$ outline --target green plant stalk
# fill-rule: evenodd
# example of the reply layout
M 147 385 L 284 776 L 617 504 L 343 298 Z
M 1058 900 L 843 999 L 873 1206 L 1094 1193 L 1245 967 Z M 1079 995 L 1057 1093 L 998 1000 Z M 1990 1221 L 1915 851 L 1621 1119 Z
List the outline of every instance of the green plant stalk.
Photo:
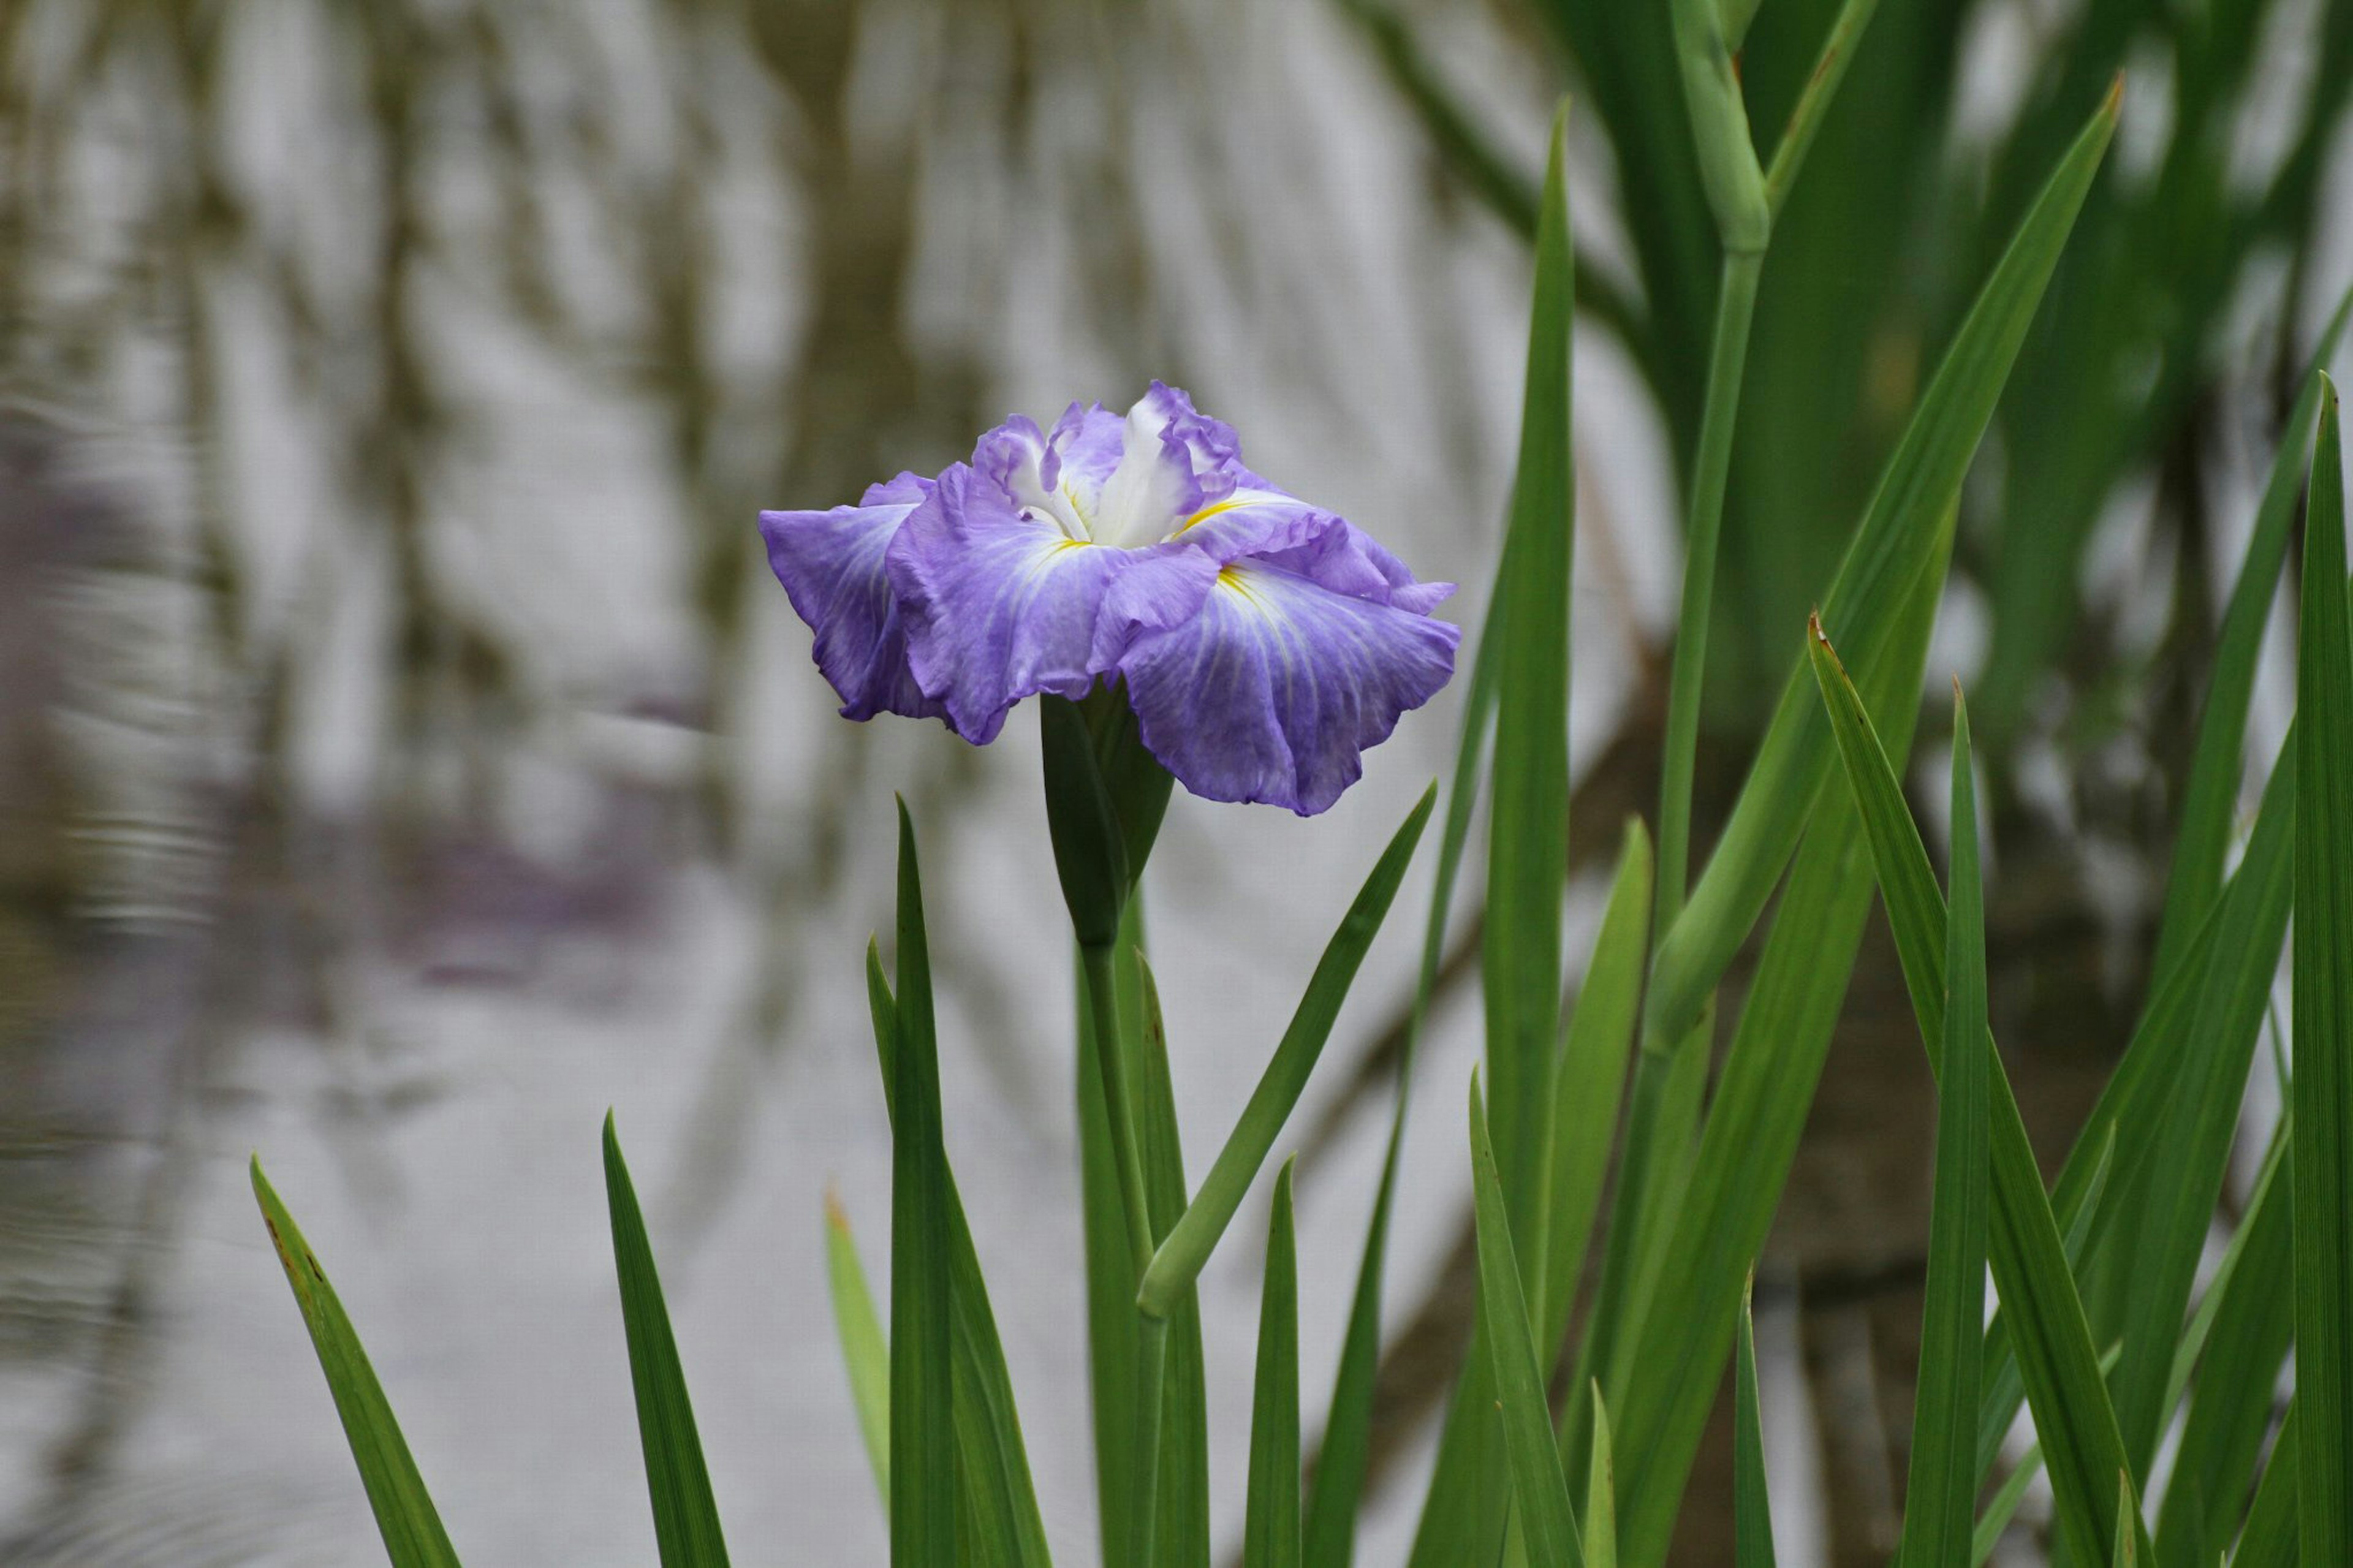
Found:
M 2035 200 L 1952 341 L 1888 461 L 1822 604 L 1825 619 L 1847 628 L 1851 653 L 1874 664 L 1891 641 L 1903 590 L 1917 580 L 1921 563 L 1935 549 L 1974 454 L 2115 128 L 2118 101 L 2113 94 L 2089 121 Z M 1687 907 L 1653 954 L 1645 1032 L 1670 1040 L 1688 1030 L 1778 884 L 1833 760 L 1824 744 L 1828 725 L 1800 663 L 1791 675 L 1707 865 L 1693 887 Z M 1623 1408 L 1614 1436 L 1623 1468 L 1629 1449 Z
M 1141 1568 L 1152 1568 L 1157 1543 L 1158 1471 L 1160 1468 L 1162 1408 L 1166 1370 L 1167 1320 L 1142 1313 L 1139 1323 L 1137 1423 L 1132 1491 L 1130 1561 Z
M 1084 987 L 1093 1024 L 1092 1034 L 1107 1104 L 1109 1128 L 1137 1279 L 1140 1282 L 1153 1254 L 1153 1234 L 1146 1205 L 1141 1152 L 1136 1132 L 1129 1059 L 1133 1054 L 1123 1038 L 1114 972 L 1114 949 L 1109 944 L 1082 944 L 1080 951 Z
M 1768 241 L 1771 220 L 1763 175 L 1756 156 L 1733 55 L 1734 46 L 1715 0 L 1670 0 L 1669 12 L 1703 190 L 1726 252 L 1762 252 Z
M 1686 889 L 1694 758 L 1721 523 L 1746 359 L 1763 258 L 1763 251 L 1725 251 L 1721 274 L 1715 334 L 1686 529 L 1686 554 L 1673 659 L 1671 670 L 1661 787 L 1658 878 L 1653 913 L 1653 941 L 1662 937 L 1682 910 Z

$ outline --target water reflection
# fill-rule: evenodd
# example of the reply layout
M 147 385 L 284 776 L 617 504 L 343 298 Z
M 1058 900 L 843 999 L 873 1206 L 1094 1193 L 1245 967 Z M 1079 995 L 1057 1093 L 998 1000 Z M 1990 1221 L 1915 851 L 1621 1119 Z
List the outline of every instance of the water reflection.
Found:
M 1525 261 L 1511 234 L 1449 192 L 1336 15 L 1209 3 L 1134 16 L 1076 4 L 313 5 L 302 1 L 30 0 L 0 12 L 0 1540 L 12 1563 L 370 1563 L 378 1549 L 243 1184 L 244 1152 L 263 1147 L 358 1317 L 460 1545 L 517 1562 L 639 1562 L 649 1549 L 594 1167 L 596 1116 L 616 1103 L 649 1196 L 738 1549 L 788 1539 L 818 1561 L 871 1560 L 881 1542 L 823 1306 L 818 1194 L 836 1180 L 879 1271 L 888 1172 L 855 963 L 887 890 L 887 790 L 902 789 L 925 829 L 948 1019 L 955 1148 L 1026 1408 L 1058 1555 L 1082 1562 L 1092 1542 L 1069 1131 L 1064 974 L 1025 731 L 982 753 L 929 729 L 841 725 L 759 560 L 755 509 L 843 500 L 873 473 L 937 467 L 1001 414 L 1176 379 L 1250 431 L 1256 465 L 1338 502 L 1438 577 L 1481 575 L 1506 461 Z M 1187 1108 L 1206 1127 L 1229 1119 L 1324 922 L 1448 747 L 1443 709 L 1375 756 L 1371 781 L 1319 826 L 1184 806 L 1170 824 L 1160 897 Z M 1303 1196 L 1311 1266 L 1345 1275 L 1371 1150 L 1345 1140 Z M 1248 1311 L 1210 1331 L 1219 1422 L 1241 1430 Z M 1546 82 L 1523 68 L 1500 74 L 1497 122 L 1539 128 Z M 1443 1254 L 1453 1215 L 1436 1200 L 1398 1241 L 1405 1269 Z M 1345 1306 L 1310 1302 L 1313 1365 Z M 1620 648 L 1631 622 L 1602 608 L 1584 635 Z M 1242 1258 L 1208 1287 L 1251 1299 Z M 1368 985 L 1360 1031 L 1398 999 Z

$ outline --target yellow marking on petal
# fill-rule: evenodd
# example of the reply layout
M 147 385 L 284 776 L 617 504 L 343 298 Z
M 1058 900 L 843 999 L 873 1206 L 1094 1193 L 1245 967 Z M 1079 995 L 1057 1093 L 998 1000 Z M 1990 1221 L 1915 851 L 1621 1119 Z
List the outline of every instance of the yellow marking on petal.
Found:
M 1219 568 L 1215 585 L 1228 590 L 1260 616 L 1271 621 L 1281 619 L 1280 613 L 1274 605 L 1250 584 L 1248 573 L 1233 564 Z
M 1199 523 L 1227 511 L 1256 504 L 1258 497 L 1229 497 L 1198 510 L 1179 525 L 1175 532 L 1181 533 Z

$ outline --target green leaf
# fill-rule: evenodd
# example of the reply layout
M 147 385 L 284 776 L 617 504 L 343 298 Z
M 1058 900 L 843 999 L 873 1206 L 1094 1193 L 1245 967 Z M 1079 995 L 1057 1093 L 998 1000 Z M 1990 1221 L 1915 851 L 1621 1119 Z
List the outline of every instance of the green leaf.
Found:
M 724 1568 L 728 1558 L 689 1394 L 644 1221 L 608 1110 L 603 1131 L 603 1152 L 611 1226 L 628 1356 L 660 1562 L 664 1568 Z
M 1781 136 L 1778 139 L 1765 176 L 1769 210 L 1777 216 L 1787 199 L 1870 19 L 1878 0 L 1844 0 Z
M 1010 1378 L 983 1273 L 952 1169 L 946 1171 L 950 1224 L 951 1301 L 955 1326 L 951 1349 L 956 1448 L 963 1507 L 958 1520 L 962 1541 L 976 1563 L 1036 1568 L 1050 1560 Z M 871 940 L 867 958 L 868 988 L 887 1108 L 895 1120 L 896 1007 L 875 946 Z M 1124 1289 L 1126 1251 L 1124 1237 L 1118 1243 Z M 1117 1304 L 1123 1319 L 1133 1318 L 1123 1294 Z
M 1180 1292 L 1195 1281 L 1240 1205 L 1306 1084 L 1366 952 L 1388 911 L 1434 806 L 1437 787 L 1433 784 L 1397 831 L 1329 942 L 1282 1039 L 1199 1190 L 1155 1250 L 1137 1293 L 1138 1307 L 1149 1316 L 1165 1317 Z
M 1293 1161 L 1287 1161 L 1278 1173 L 1271 1212 L 1261 1300 L 1242 1558 L 1243 1568 L 1298 1568 L 1302 1562 L 1301 1469 L 1296 1258 L 1293 1193 Z
M 1735 1568 L 1775 1568 L 1776 1557 L 1769 1507 L 1769 1488 L 1765 1466 L 1752 1310 L 1753 1277 L 1741 1297 L 1736 1367 L 1735 1459 Z
M 1598 1388 L 1592 1391 L 1593 1420 L 1582 1542 L 1587 1568 L 1617 1568 L 1615 1517 L 1614 1477 L 1606 1407 Z
M 2242 964 L 2263 951 L 2261 942 L 2232 932 L 2243 921 L 2274 932 L 2286 915 L 2290 892 L 2285 868 L 2292 845 L 2295 730 L 2291 722 L 2243 857 L 2230 883 L 2260 890 L 2256 900 L 2217 899 L 2170 973 L 2156 976 L 2157 991 L 2063 1167 L 2052 1202 L 2056 1215 L 2067 1227 L 2070 1268 L 2082 1278 L 2094 1262 L 2120 1279 L 2133 1279 L 2141 1226 L 2122 1221 L 2137 1214 L 2151 1169 L 2167 1154 L 2160 1138 L 2169 1125 L 2164 1110 L 2176 1084 L 2191 1072 L 2192 1026 L 2209 1003 L 2209 971 L 2227 938 L 2236 945 Z M 2017 1414 L 2022 1391 L 2004 1314 L 1998 1314 L 1988 1336 L 1987 1394 L 1980 1428 L 1981 1472 Z M 1926 987 L 1941 981 L 1940 959 L 1906 952 L 1904 964 L 1915 1008 L 1928 1028 L 1935 1016 Z M 2128 1301 L 2111 1290 L 2089 1322 L 2097 1343 L 2120 1335 Z M 2098 1203 L 2094 1167 L 2112 1143 L 2114 1202 Z M 1924 850 L 1916 862 L 1917 876 L 1926 879 Z M 1891 844 L 1890 852 L 1910 855 L 1910 848 Z
M 2035 1478 L 2042 1472 L 2040 1444 L 2031 1446 L 2015 1468 L 2004 1479 L 1974 1527 L 1970 1562 L 1974 1568 L 1988 1562 L 2002 1533 L 2007 1530 Z
M 1556 1447 L 1531 1330 L 1478 1076 L 1474 1070 L 1469 1097 L 1479 1279 L 1479 1308 L 1503 1417 L 1504 1443 L 1530 1568 L 1560 1568 L 1583 1562 L 1573 1511 Z
M 2295 769 L 2275 767 L 2257 819 L 2256 835 L 2240 868 L 2221 893 L 2209 964 L 2193 1009 L 2187 1050 L 2167 1077 L 2164 1104 L 2141 1110 L 2157 1152 L 2137 1190 L 2129 1265 L 2130 1289 L 2125 1292 L 2124 1358 L 2113 1384 L 2126 1456 L 2145 1474 L 2173 1407 L 2168 1379 L 2189 1296 L 2225 1177 L 2248 1077 L 2286 932 L 2291 879 L 2284 845 L 2295 809 Z
M 1101 1064 L 1105 1053 L 1094 1041 L 1096 1023 L 1082 971 L 1073 990 L 1078 1042 L 1075 1073 L 1091 1395 L 1098 1501 L 1100 1561 L 1115 1563 L 1131 1549 L 1133 1504 L 1130 1494 L 1135 1464 L 1138 1316 L 1134 1305 L 1136 1273 Z M 1140 934 L 1140 900 L 1130 900 L 1119 950 L 1131 951 Z
M 2166 1103 L 2149 1110 L 2150 1144 L 2161 1157 L 2150 1159 L 2137 1195 L 2137 1234 L 2129 1237 L 2129 1289 L 2125 1297 L 2125 1360 L 2112 1382 L 2126 1457 L 2145 1472 L 2179 1394 L 2172 1375 L 2181 1325 L 2238 1131 L 2238 1118 L 2287 926 L 2289 868 L 2282 845 L 2295 810 L 2296 769 L 2274 766 L 2246 856 L 2223 893 L 2210 962 L 2190 1026 L 2190 1049 L 2171 1074 Z
M 893 1568 L 949 1568 L 956 1554 L 950 1209 L 931 980 L 919 866 L 912 825 L 902 800 L 900 804 L 894 1058 L 892 1261 L 890 1504 Z
M 1546 1126 L 1559 1012 L 1563 904 L 1567 882 L 1568 658 L 1574 512 L 1570 379 L 1575 274 L 1565 175 L 1566 103 L 1556 116 L 1539 212 L 1518 460 L 1486 647 L 1495 647 L 1495 735 L 1482 973 L 1487 1063 L 1506 1205 L 1533 1282 L 1546 1279 L 1542 1207 L 1547 1172 Z M 1452 1568 L 1495 1550 L 1504 1513 L 1486 1352 L 1473 1342 L 1450 1407 L 1409 1563 L 1412 1568 Z
M 2294 1331 L 2294 1293 L 2279 1287 L 2293 1276 L 2293 1247 L 2286 1162 L 2292 1141 L 2292 1116 L 2284 1118 L 2243 1217 L 2214 1274 L 2173 1371 L 2178 1386 L 2197 1362 L 2197 1380 L 2158 1521 L 2156 1560 L 2164 1568 L 2200 1568 L 2216 1561 L 2234 1530 L 2241 1504 L 2249 1492 L 2272 1413 L 2274 1389 Z
M 2107 1547 L 2116 1521 L 2108 1477 L 2127 1469 L 2122 1442 L 2051 1204 L 2000 1058 L 1991 1047 L 1990 1164 L 1994 1202 L 1989 1251 L 2053 1487 L 2062 1532 L 2077 1561 L 2094 1561 Z M 1942 1075 L 1945 1002 L 1942 966 L 1946 916 L 1922 840 L 1862 704 L 1816 620 L 1810 648 L 1816 679 L 1862 822 L 1932 1068 Z
M 1571 419 L 1572 259 L 1564 170 L 1567 104 L 1556 114 L 1539 219 L 1521 435 L 1499 611 L 1510 631 L 1499 652 L 1488 891 L 1482 963 L 1487 1066 L 1504 1193 L 1518 1247 L 1529 1255 L 1533 1278 L 1544 1278 L 1540 1221 L 1551 1067 L 1559 1018 L 1563 908 L 1567 877 L 1569 784 L 1567 742 L 1574 489 Z
M 2137 1544 L 2138 1533 L 2134 1527 L 2136 1503 L 2130 1475 L 2120 1472 L 2118 1478 L 2118 1495 L 2116 1533 L 2113 1540 L 2111 1561 L 2115 1568 L 2135 1568 L 2140 1560 Z
M 2010 1342 L 2008 1321 L 1997 1312 L 1988 1326 L 1983 1356 L 1978 1439 L 1977 1472 L 1980 1488 L 1993 1472 L 2005 1439 L 2024 1400 L 2023 1384 Z M 2102 1133 L 2083 1202 L 2067 1220 L 2063 1247 L 2072 1274 L 2080 1277 L 2094 1220 L 2114 1166 L 2117 1131 L 2112 1123 Z M 2106 1375 L 2122 1349 L 2117 1344 L 2103 1358 L 2103 1375 Z M 2033 1463 L 2040 1465 L 2040 1447 L 2034 1450 Z
M 828 1190 L 825 1203 L 826 1237 L 829 1290 L 853 1405 L 878 1486 L 887 1506 L 889 1443 L 889 1356 L 886 1340 L 857 1251 L 848 1215 L 835 1194 Z
M 1973 1564 L 1984 1564 L 2013 1518 L 2031 1483 L 2043 1468 L 2040 1444 L 2031 1445 L 2012 1471 L 2005 1479 L 1979 1517 L 1973 1536 L 1971 1561 Z M 2100 1367 L 2104 1375 L 2112 1372 L 2122 1348 L 2115 1346 L 2103 1355 Z M 1992 1461 L 1981 1458 L 1980 1475 L 1989 1474 Z
M 347 1315 L 310 1246 L 263 1173 L 257 1154 L 249 1170 L 258 1204 L 318 1356 L 393 1568 L 456 1568 L 457 1558 L 385 1396 Z
M 1588 967 L 1560 1051 L 1554 1094 L 1546 1278 L 1536 1321 L 1539 1349 L 1548 1370 L 1558 1357 L 1590 1240 L 1623 1092 L 1641 990 L 1652 870 L 1650 840 L 1639 816 L 1627 819 L 1618 866 Z
M 1493 708 L 1501 590 L 1499 581 L 1479 638 L 1448 801 L 1415 994 L 1397 1071 L 1397 1091 L 1383 1163 L 1364 1246 L 1309 1501 L 1305 1530 L 1306 1562 L 1314 1568 L 1347 1568 L 1352 1559 L 1356 1516 L 1369 1463 L 1373 1400 L 1381 1349 L 1380 1305 L 1387 1243 L 1407 1121 L 1416 1051 L 1436 987 L 1454 890 L 1475 807 L 1485 738 Z
M 2181 953 L 2221 887 L 2240 787 L 2246 720 L 2262 640 L 2291 537 L 2301 484 L 2306 431 L 2313 430 L 2321 395 L 2322 372 L 2353 308 L 2353 292 L 2349 290 L 2315 349 L 2313 365 L 2286 419 L 2235 584 L 2221 622 L 2174 848 L 2151 973 L 2167 973 Z
M 1868 913 L 1873 877 L 1850 795 L 1837 791 L 1820 802 L 1775 915 L 1741 1010 L 1664 1248 L 1623 1306 L 1623 1337 L 1604 1380 L 1613 1411 L 1621 1492 L 1620 1550 L 1630 1562 L 1657 1562 L 1667 1551 L 1680 1497 L 1732 1353 L 1742 1284 L 1768 1232 L 1804 1128 Z M 1908 592 L 1901 643 L 1873 677 L 1873 706 L 1887 716 L 1892 731 L 1907 738 L 1917 715 L 1920 670 L 1946 560 L 1940 545 Z
M 1207 1396 L 1199 1310 L 1194 1286 L 1184 1287 L 1165 1321 L 1141 1317 L 1140 1365 L 1160 1364 L 1158 1401 L 1155 1568 L 1208 1568 L 1210 1559 Z M 1134 1015 L 1124 1023 L 1136 1039 L 1140 1136 L 1151 1222 L 1164 1237 L 1186 1206 L 1187 1192 L 1165 1027 L 1152 973 L 1140 950 L 1131 948 L 1121 966 L 1123 1011 Z
M 2293 980 L 2295 1059 L 2292 1101 L 2296 1128 L 2293 1161 L 2296 1386 L 2302 1427 L 2297 1480 L 2301 1560 L 2307 1564 L 2353 1562 L 2353 626 L 2348 626 L 2342 463 L 2336 389 L 2326 381 L 2308 494 L 2297 666 L 2297 754 Z
M 1938 549 L 1947 518 L 2115 127 L 2119 100 L 2112 93 L 2061 161 L 1980 293 L 1892 455 L 1823 604 L 1823 619 L 1839 627 L 1859 666 L 1875 668 L 1908 609 L 1906 591 Z M 1734 954 L 1752 929 L 1799 837 L 1831 763 L 1823 715 L 1807 689 L 1802 659 L 1793 671 L 1713 857 L 1654 961 L 1646 1032 L 1663 1040 L 1680 1039 L 1688 1032 Z
M 1957 683 L 1950 799 L 1952 831 L 1951 912 L 1947 923 L 1947 1001 L 1945 1011 L 1927 1276 L 1902 1544 L 1903 1560 L 1913 1568 L 1968 1568 L 1977 1482 L 1976 1432 L 1984 1332 L 1984 1297 L 1989 1195 L 1988 1169 L 1989 1078 L 1983 913 L 1971 750 L 1966 707 Z
M 2298 1398 L 2291 1403 L 2249 1512 L 2248 1521 L 2232 1561 L 2232 1568 L 2295 1568 L 2299 1561 L 2299 1493 L 2300 1447 Z

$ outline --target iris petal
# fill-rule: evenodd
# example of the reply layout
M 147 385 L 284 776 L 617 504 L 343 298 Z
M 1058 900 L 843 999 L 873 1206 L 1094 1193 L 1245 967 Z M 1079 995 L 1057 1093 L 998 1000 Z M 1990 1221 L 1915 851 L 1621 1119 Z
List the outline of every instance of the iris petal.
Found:
M 931 503 L 914 510 L 890 547 L 887 567 L 906 620 L 910 663 L 922 688 L 938 695 L 956 732 L 976 744 L 995 738 L 1011 704 L 1041 691 L 1082 698 L 1138 632 L 1165 628 L 1194 615 L 1208 594 L 1217 565 L 1200 553 L 1176 545 L 1126 552 L 1075 542 L 1033 508 L 1020 507 L 1004 487 L 959 464 L 942 474 Z
M 1193 793 L 1217 801 L 1275 803 L 1305 816 L 1327 809 L 1362 773 L 1361 752 L 1388 737 L 1401 714 L 1426 702 L 1451 677 L 1460 630 L 1412 610 L 1332 591 L 1307 575 L 1261 561 L 1246 560 L 1224 568 L 1197 614 L 1184 621 L 1134 636 L 1119 662 L 1145 745 Z
M 860 721 L 884 711 L 913 717 L 944 717 L 944 709 L 919 688 L 909 665 L 904 629 L 884 564 L 888 546 L 905 521 L 931 493 L 934 481 L 904 472 L 893 479 L 870 487 L 860 505 L 810 511 L 763 511 L 759 520 L 770 564 L 799 616 L 815 631 L 814 661 L 843 702 L 841 715 Z

